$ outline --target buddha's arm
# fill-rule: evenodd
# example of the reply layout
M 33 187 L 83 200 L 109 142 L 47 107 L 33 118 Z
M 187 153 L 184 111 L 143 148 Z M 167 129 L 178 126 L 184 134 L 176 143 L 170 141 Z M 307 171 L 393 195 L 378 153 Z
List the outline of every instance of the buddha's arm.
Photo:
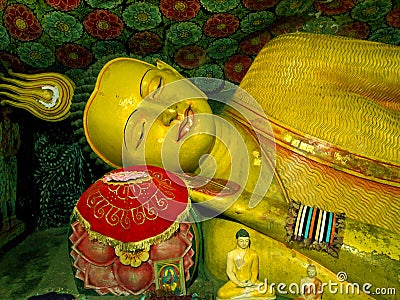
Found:
M 320 296 L 321 294 L 322 296 L 323 292 L 322 281 L 320 279 L 316 278 L 316 294 Z
M 300 284 L 300 293 L 303 298 L 303 299 L 307 299 L 306 296 L 307 298 L 306 294 L 307 290 L 306 292 L 306 286 L 305 286 L 307 282 L 306 281 L 304 278 L 302 278 Z
M 258 278 L 259 266 L 259 259 L 257 254 L 254 254 L 253 256 L 251 268 L 251 282 L 252 284 L 256 284 Z
M 238 286 L 241 286 L 241 284 L 239 280 L 236 277 L 234 273 L 234 259 L 232 253 L 228 253 L 227 258 L 227 267 L 226 272 L 229 279 L 231 281 Z

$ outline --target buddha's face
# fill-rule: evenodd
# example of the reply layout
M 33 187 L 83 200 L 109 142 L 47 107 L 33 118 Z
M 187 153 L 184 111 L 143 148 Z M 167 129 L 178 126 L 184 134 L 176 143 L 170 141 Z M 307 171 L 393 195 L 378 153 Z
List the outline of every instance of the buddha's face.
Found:
M 182 172 L 193 172 L 198 169 L 200 158 L 205 154 L 209 153 L 214 143 L 215 133 L 215 128 L 210 107 L 204 94 L 188 80 L 184 78 L 172 68 L 159 61 L 156 66 L 148 66 L 139 81 L 140 85 L 140 94 L 143 99 L 139 105 L 132 111 L 124 130 L 123 160 L 125 165 L 148 164 L 163 167 L 170 171 Z
M 307 269 L 307 273 L 308 277 L 313 278 L 316 276 L 316 268 L 314 267 L 308 267 Z
M 212 114 L 205 95 L 170 66 L 160 61 L 155 65 L 131 58 L 118 58 L 108 62 L 98 75 L 95 88 L 86 105 L 84 115 L 84 129 L 87 140 L 93 150 L 103 161 L 116 168 L 132 165 L 147 164 L 159 166 L 172 171 L 193 172 L 198 166 L 200 157 L 209 152 L 214 142 L 214 123 L 211 118 Z M 206 121 L 203 115 L 210 116 Z M 169 162 L 167 167 L 162 160 Z M 175 83 L 179 83 L 171 87 Z
M 250 238 L 248 237 L 238 237 L 237 240 L 237 244 L 239 248 L 244 249 L 248 248 L 250 244 Z

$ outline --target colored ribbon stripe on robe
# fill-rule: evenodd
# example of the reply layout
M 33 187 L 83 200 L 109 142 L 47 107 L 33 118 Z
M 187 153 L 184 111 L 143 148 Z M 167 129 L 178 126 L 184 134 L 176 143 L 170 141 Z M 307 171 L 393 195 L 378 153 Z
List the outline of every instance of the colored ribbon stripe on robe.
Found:
M 324 242 L 330 244 L 333 240 L 336 227 L 336 214 L 319 209 L 303 205 L 301 205 L 297 215 L 295 224 L 295 228 L 293 238 L 300 241 L 300 240 L 307 239 L 311 241 L 316 241 L 320 243 Z

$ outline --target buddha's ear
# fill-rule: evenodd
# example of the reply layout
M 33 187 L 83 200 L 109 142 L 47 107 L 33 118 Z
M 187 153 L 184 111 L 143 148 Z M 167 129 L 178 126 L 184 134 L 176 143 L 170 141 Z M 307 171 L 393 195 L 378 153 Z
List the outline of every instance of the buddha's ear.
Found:
M 183 77 L 178 71 L 168 64 L 159 59 L 157 59 L 155 60 L 157 68 L 162 71 L 169 71 L 180 77 Z

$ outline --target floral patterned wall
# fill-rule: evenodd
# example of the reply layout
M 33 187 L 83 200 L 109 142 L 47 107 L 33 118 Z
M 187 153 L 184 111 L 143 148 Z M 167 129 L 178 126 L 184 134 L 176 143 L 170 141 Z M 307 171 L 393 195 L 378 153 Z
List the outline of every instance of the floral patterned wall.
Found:
M 0 0 L 0 59 L 6 67 L 19 72 L 39 72 L 48 70 L 66 73 L 73 79 L 77 80 L 89 66 L 105 56 L 119 53 L 156 56 L 160 54 L 187 76 L 210 76 L 229 80 L 238 84 L 257 53 L 268 40 L 277 35 L 297 30 L 347 36 L 395 44 L 400 44 L 400 1 L 383 0 L 379 1 L 363 0 L 225 0 L 151 0 L 147 1 L 123 0 L 110 1 L 104 0 Z
M 337 35 L 400 45 L 400 0 L 317 0 L 145 0 L 0 0 L 0 73 L 7 75 L 7 69 L 23 73 L 34 73 L 52 71 L 67 74 L 77 85 L 69 119 L 58 124 L 45 124 L 21 112 L 19 120 L 25 133 L 25 142 L 32 141 L 20 155 L 20 161 L 33 165 L 33 170 L 24 170 L 20 177 L 20 208 L 26 218 L 31 218 L 32 211 L 39 227 L 63 226 L 68 220 L 69 212 L 82 191 L 107 168 L 91 150 L 85 141 L 82 125 L 83 110 L 93 88 L 98 72 L 107 60 L 119 56 L 129 56 L 151 61 L 155 58 L 160 58 L 170 64 L 187 77 L 211 77 L 239 83 L 259 51 L 271 38 L 288 32 L 301 31 Z M 60 164 L 53 168 L 54 149 L 57 149 Z M 28 160 L 31 156 L 36 158 L 34 162 Z M 35 132 L 36 139 L 29 138 Z M 54 211 L 54 207 L 60 207 L 59 211 Z

